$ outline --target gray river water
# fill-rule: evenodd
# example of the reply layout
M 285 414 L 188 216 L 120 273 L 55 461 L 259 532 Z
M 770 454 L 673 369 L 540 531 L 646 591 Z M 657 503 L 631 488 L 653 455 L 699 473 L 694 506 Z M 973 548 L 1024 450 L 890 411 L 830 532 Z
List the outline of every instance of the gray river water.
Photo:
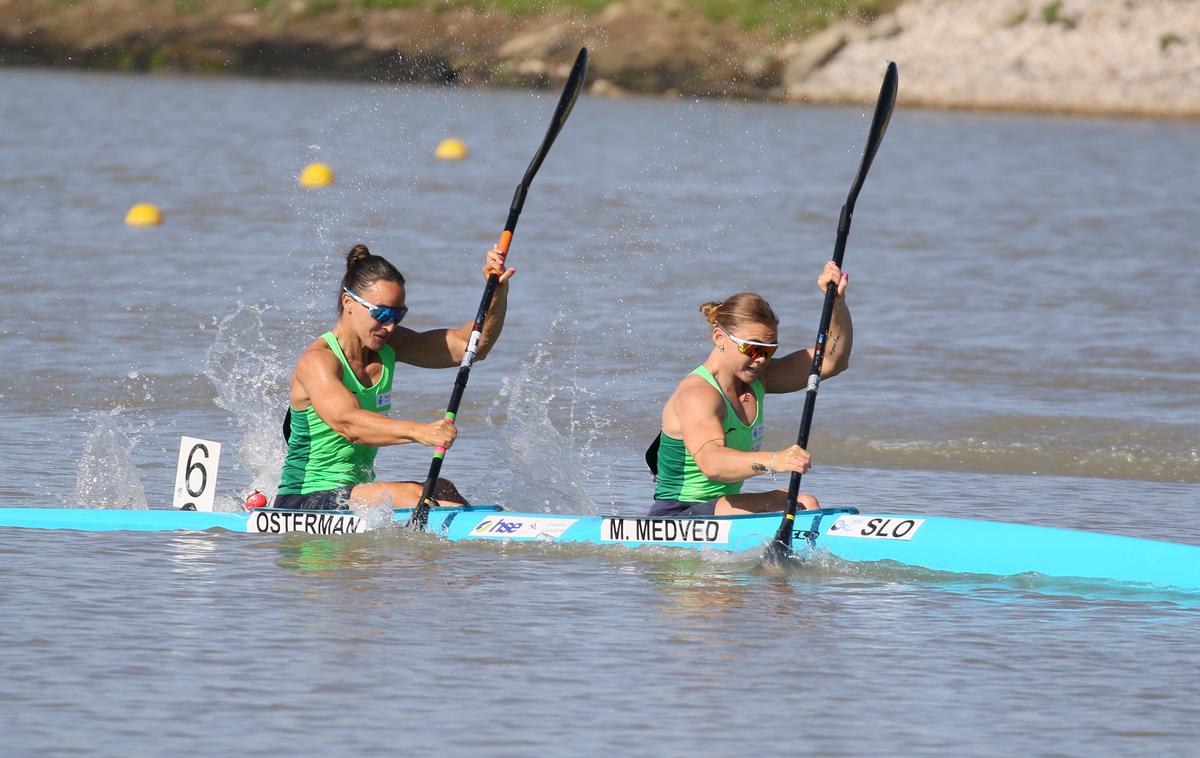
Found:
M 949 576 L 888 567 L 811 566 L 782 576 L 762 572 L 753 556 L 698 557 L 653 550 L 446 544 L 430 537 L 386 532 L 338 539 L 210 534 L 88 534 L 0 530 L 0 752 L 6 755 L 316 754 L 373 755 L 1195 754 L 1200 748 L 1200 604 L 1197 599 L 1125 588 L 1075 592 L 1032 578 Z M 0 76 L 0 506 L 167 506 L 181 434 L 222 442 L 218 507 L 277 484 L 286 379 L 301 347 L 332 323 L 344 251 L 357 241 L 390 258 L 408 277 L 409 324 L 422 329 L 470 321 L 483 286 L 478 264 L 501 230 L 512 192 L 544 130 L 557 95 L 344 84 L 95 75 L 7 69 Z M 845 261 L 856 334 L 851 370 L 821 387 L 805 485 L 827 504 L 1073 527 L 1200 544 L 1200 287 L 1196 124 L 938 113 L 907 110 L 901 102 L 858 204 Z M 746 289 L 763 293 L 781 316 L 785 350 L 813 342 L 822 298 L 815 285 L 861 152 L 871 110 L 583 97 L 538 176 L 513 243 L 511 311 L 501 344 L 473 371 L 444 471 L 472 500 L 532 511 L 642 514 L 652 487 L 641 458 L 666 395 L 708 352 L 699 303 Z M 394 414 L 432 420 L 444 411 L 454 372 L 401 369 Z M 380 478 L 423 479 L 430 451 L 412 446 L 380 451 Z M 767 446 L 794 441 L 802 396 L 769 397 Z M 299 188 L 296 173 L 318 159 L 334 167 L 338 183 L 320 191 Z M 167 219 L 159 228 L 126 228 L 121 217 L 137 201 L 158 204 Z M 446 136 L 463 138 L 473 153 L 463 162 L 436 162 L 432 148 Z

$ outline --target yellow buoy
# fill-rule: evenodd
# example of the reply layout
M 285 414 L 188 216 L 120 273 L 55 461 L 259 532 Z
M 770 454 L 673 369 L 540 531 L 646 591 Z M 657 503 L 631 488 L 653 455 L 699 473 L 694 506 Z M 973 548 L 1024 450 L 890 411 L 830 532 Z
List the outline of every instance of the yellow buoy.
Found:
M 161 225 L 163 218 L 161 211 L 155 205 L 148 203 L 139 203 L 130 208 L 125 217 L 125 224 L 132 226 L 146 226 Z
M 435 150 L 435 157 L 441 160 L 461 160 L 467 157 L 469 152 L 467 146 L 460 140 L 456 138 L 447 138 L 439 143 Z
M 312 163 L 305 167 L 300 175 L 299 181 L 302 186 L 307 187 L 322 187 L 330 185 L 334 182 L 334 175 L 332 169 L 327 165 L 323 163 Z

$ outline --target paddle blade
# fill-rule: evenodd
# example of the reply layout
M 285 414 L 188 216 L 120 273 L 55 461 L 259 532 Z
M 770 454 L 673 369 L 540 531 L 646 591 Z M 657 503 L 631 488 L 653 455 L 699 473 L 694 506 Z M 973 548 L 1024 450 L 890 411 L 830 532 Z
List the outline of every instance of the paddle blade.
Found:
M 585 46 L 579 52 L 567 79 L 550 123 L 541 145 L 531 161 L 521 185 L 527 190 L 554 141 L 566 122 L 585 83 L 588 60 L 588 52 Z
M 898 70 L 895 62 L 889 62 L 881 88 L 860 166 L 848 198 L 847 208 L 852 211 L 872 162 L 878 150 L 890 121 L 894 108 L 898 92 Z
M 793 555 L 793 552 L 790 545 L 783 542 L 778 539 L 774 539 L 767 543 L 762 556 L 762 563 L 768 566 L 777 567 L 788 564 Z
M 556 109 L 554 119 L 558 129 L 562 128 L 570 114 L 585 82 L 588 63 L 588 54 L 587 47 L 582 47 L 579 52 L 568 77 L 559 104 Z

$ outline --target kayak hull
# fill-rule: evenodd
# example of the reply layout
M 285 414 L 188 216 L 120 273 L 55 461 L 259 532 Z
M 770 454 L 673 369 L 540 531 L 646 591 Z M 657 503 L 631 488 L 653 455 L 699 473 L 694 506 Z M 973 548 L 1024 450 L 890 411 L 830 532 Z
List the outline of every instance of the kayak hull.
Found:
M 886 561 L 938 571 L 1003 576 L 1024 574 L 1117 581 L 1200 591 L 1200 546 L 1076 530 L 974 520 L 884 513 L 862 514 L 851 508 L 799 512 L 795 523 L 794 546 L 799 553 L 823 552 L 852 563 Z M 636 547 L 649 545 L 736 553 L 760 550 L 775 535 L 780 514 L 660 519 L 641 517 L 567 515 L 512 512 L 489 505 L 432 509 L 427 530 L 451 541 L 475 540 L 574 543 Z M 247 513 L 55 508 L 0 508 L 0 527 L 102 531 L 199 531 L 216 529 L 257 534 L 302 533 L 332 535 L 359 533 L 407 523 L 411 509 L 327 512 L 259 510 Z

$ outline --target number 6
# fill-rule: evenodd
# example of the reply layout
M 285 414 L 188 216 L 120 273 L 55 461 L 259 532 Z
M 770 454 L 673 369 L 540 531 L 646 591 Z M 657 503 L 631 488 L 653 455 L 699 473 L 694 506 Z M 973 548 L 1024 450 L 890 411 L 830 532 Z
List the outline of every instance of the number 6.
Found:
M 191 510 L 212 511 L 217 480 L 221 445 L 215 442 L 185 436 L 181 438 L 174 491 L 174 507 Z

